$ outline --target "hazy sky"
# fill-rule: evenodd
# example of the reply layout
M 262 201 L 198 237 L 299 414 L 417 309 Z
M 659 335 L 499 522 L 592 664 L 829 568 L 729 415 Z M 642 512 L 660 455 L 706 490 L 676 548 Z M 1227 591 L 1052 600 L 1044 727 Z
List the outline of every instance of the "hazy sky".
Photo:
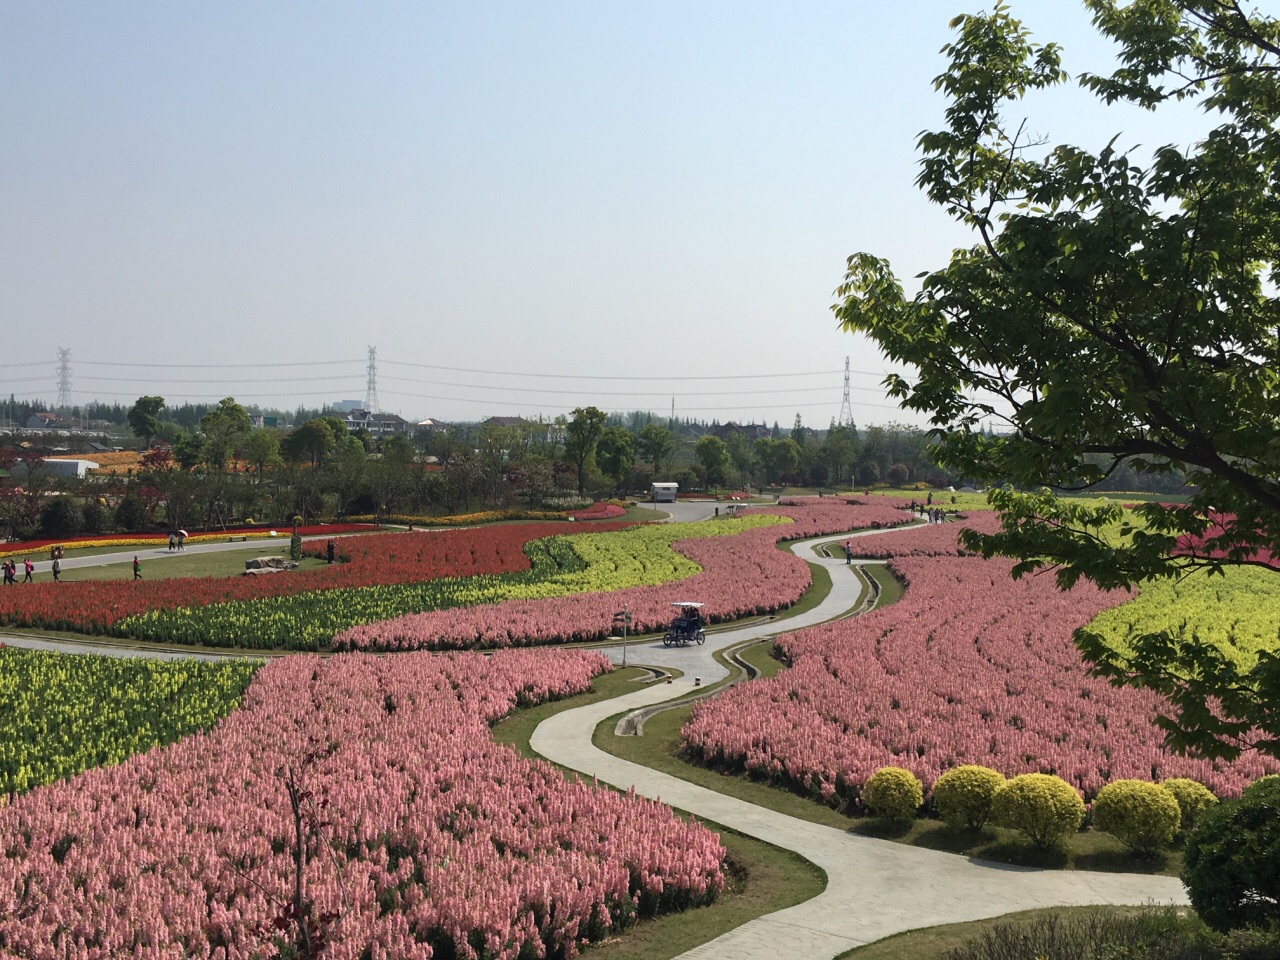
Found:
M 953 246 L 970 242 L 915 189 L 918 132 L 940 127 L 944 102 L 932 89 L 952 15 L 982 8 L 959 0 L 776 4 L 743 2 L 169 3 L 8 1 L 0 11 L 0 393 L 55 399 L 55 349 L 72 349 L 73 401 L 122 400 L 156 392 L 176 402 L 224 397 L 280 406 L 364 398 L 366 347 L 377 346 L 380 406 L 414 419 L 554 415 L 591 402 L 607 410 L 651 409 L 694 417 L 824 425 L 840 410 L 844 357 L 852 358 L 854 419 L 861 425 L 903 419 L 877 387 L 887 368 L 873 345 L 837 332 L 829 309 L 848 254 L 864 249 L 889 258 L 902 278 L 942 265 Z M 1058 92 L 1029 104 L 1030 127 L 1055 142 L 1185 143 L 1197 121 L 1103 109 L 1077 92 Z M 1063 43 L 1069 70 L 1104 69 L 1108 53 L 1073 0 L 1014 0 L 1013 9 L 1043 39 Z

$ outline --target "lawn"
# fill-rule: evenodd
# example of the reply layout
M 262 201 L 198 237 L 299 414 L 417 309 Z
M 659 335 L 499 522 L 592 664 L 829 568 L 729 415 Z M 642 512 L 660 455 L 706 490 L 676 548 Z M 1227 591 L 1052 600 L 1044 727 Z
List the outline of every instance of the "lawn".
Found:
M 244 548 L 204 553 L 184 552 L 157 556 L 152 548 L 141 548 L 135 551 L 141 562 L 144 579 L 170 579 L 204 577 L 232 577 L 244 574 L 246 560 L 268 556 L 288 556 L 288 538 L 280 540 L 252 543 Z M 83 568 L 64 568 L 61 579 L 65 581 L 116 580 L 132 578 L 132 560 Z M 325 561 L 305 556 L 297 569 L 306 570 L 326 566 Z M 261 576 L 288 576 L 290 571 Z M 124 552 L 118 549 L 110 552 L 119 553 Z

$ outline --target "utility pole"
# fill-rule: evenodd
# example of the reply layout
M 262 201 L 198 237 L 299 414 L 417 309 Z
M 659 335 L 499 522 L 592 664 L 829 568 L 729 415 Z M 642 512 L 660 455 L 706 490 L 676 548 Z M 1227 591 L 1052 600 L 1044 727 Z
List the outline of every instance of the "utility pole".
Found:
M 368 350 L 367 383 L 365 402 L 366 413 L 373 414 L 380 411 L 376 382 L 377 373 L 376 368 L 376 358 L 377 348 L 369 345 Z
M 71 352 L 70 348 L 58 348 L 57 353 L 59 363 L 57 369 L 58 384 L 57 405 L 59 409 L 71 407 L 71 369 L 70 364 Z
M 850 358 L 846 356 L 844 376 L 843 398 L 838 420 L 838 424 L 843 427 L 851 426 L 854 421 L 851 406 L 850 389 Z

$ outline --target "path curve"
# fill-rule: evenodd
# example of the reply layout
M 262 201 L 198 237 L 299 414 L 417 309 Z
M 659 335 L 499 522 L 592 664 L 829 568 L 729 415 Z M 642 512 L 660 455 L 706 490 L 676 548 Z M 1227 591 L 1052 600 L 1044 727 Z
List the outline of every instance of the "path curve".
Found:
M 629 661 L 662 664 L 657 654 L 685 655 L 684 676 L 671 683 L 656 684 L 628 695 L 556 714 L 539 724 L 530 741 L 533 750 L 550 760 L 617 787 L 628 789 L 801 855 L 827 872 L 826 891 L 802 904 L 760 917 L 680 956 L 684 958 L 734 958 L 738 960 L 775 960 L 785 943 L 788 955 L 814 960 L 830 959 L 849 949 L 903 931 L 940 924 L 985 919 L 1015 911 L 1054 906 L 1112 904 L 1187 903 L 1185 889 L 1177 878 L 1082 871 L 1053 871 L 1003 865 L 860 836 L 786 816 L 607 754 L 592 745 L 592 734 L 598 724 L 612 715 L 690 693 L 695 675 L 710 683 L 726 672 L 710 658 L 710 651 L 749 639 L 787 632 L 841 615 L 855 605 L 859 589 L 845 562 L 816 555 L 816 545 L 848 538 L 848 534 L 792 545 L 802 558 L 829 568 L 833 588 L 822 604 L 806 614 L 772 624 L 757 624 L 708 636 L 706 647 L 667 651 L 661 645 L 630 648 Z M 621 649 L 608 648 L 612 660 Z

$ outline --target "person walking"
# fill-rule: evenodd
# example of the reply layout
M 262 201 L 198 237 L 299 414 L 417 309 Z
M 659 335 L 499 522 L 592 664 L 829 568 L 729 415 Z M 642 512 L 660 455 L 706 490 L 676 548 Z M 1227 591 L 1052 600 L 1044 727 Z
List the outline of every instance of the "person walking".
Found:
M 142 579 L 141 564 L 138 556 L 136 554 L 133 559 L 133 579 L 138 580 Z
M 55 555 L 51 567 L 53 579 L 54 582 L 60 582 L 61 563 L 61 559 L 60 555 Z
M 175 533 L 171 531 L 168 536 L 168 550 L 171 552 L 176 549 L 177 539 Z
M 851 565 L 853 554 L 851 543 L 847 540 L 843 545 L 846 556 L 846 565 Z
M 186 535 L 185 531 L 179 531 L 177 537 L 177 547 L 179 551 L 185 551 L 185 543 Z
M 11 572 L 10 562 L 6 559 L 0 563 L 0 569 L 3 573 L 3 585 L 8 586 L 13 582 L 13 576 Z
M 33 582 L 34 565 L 29 557 L 24 559 L 24 570 L 25 574 L 23 582 L 26 583 Z

